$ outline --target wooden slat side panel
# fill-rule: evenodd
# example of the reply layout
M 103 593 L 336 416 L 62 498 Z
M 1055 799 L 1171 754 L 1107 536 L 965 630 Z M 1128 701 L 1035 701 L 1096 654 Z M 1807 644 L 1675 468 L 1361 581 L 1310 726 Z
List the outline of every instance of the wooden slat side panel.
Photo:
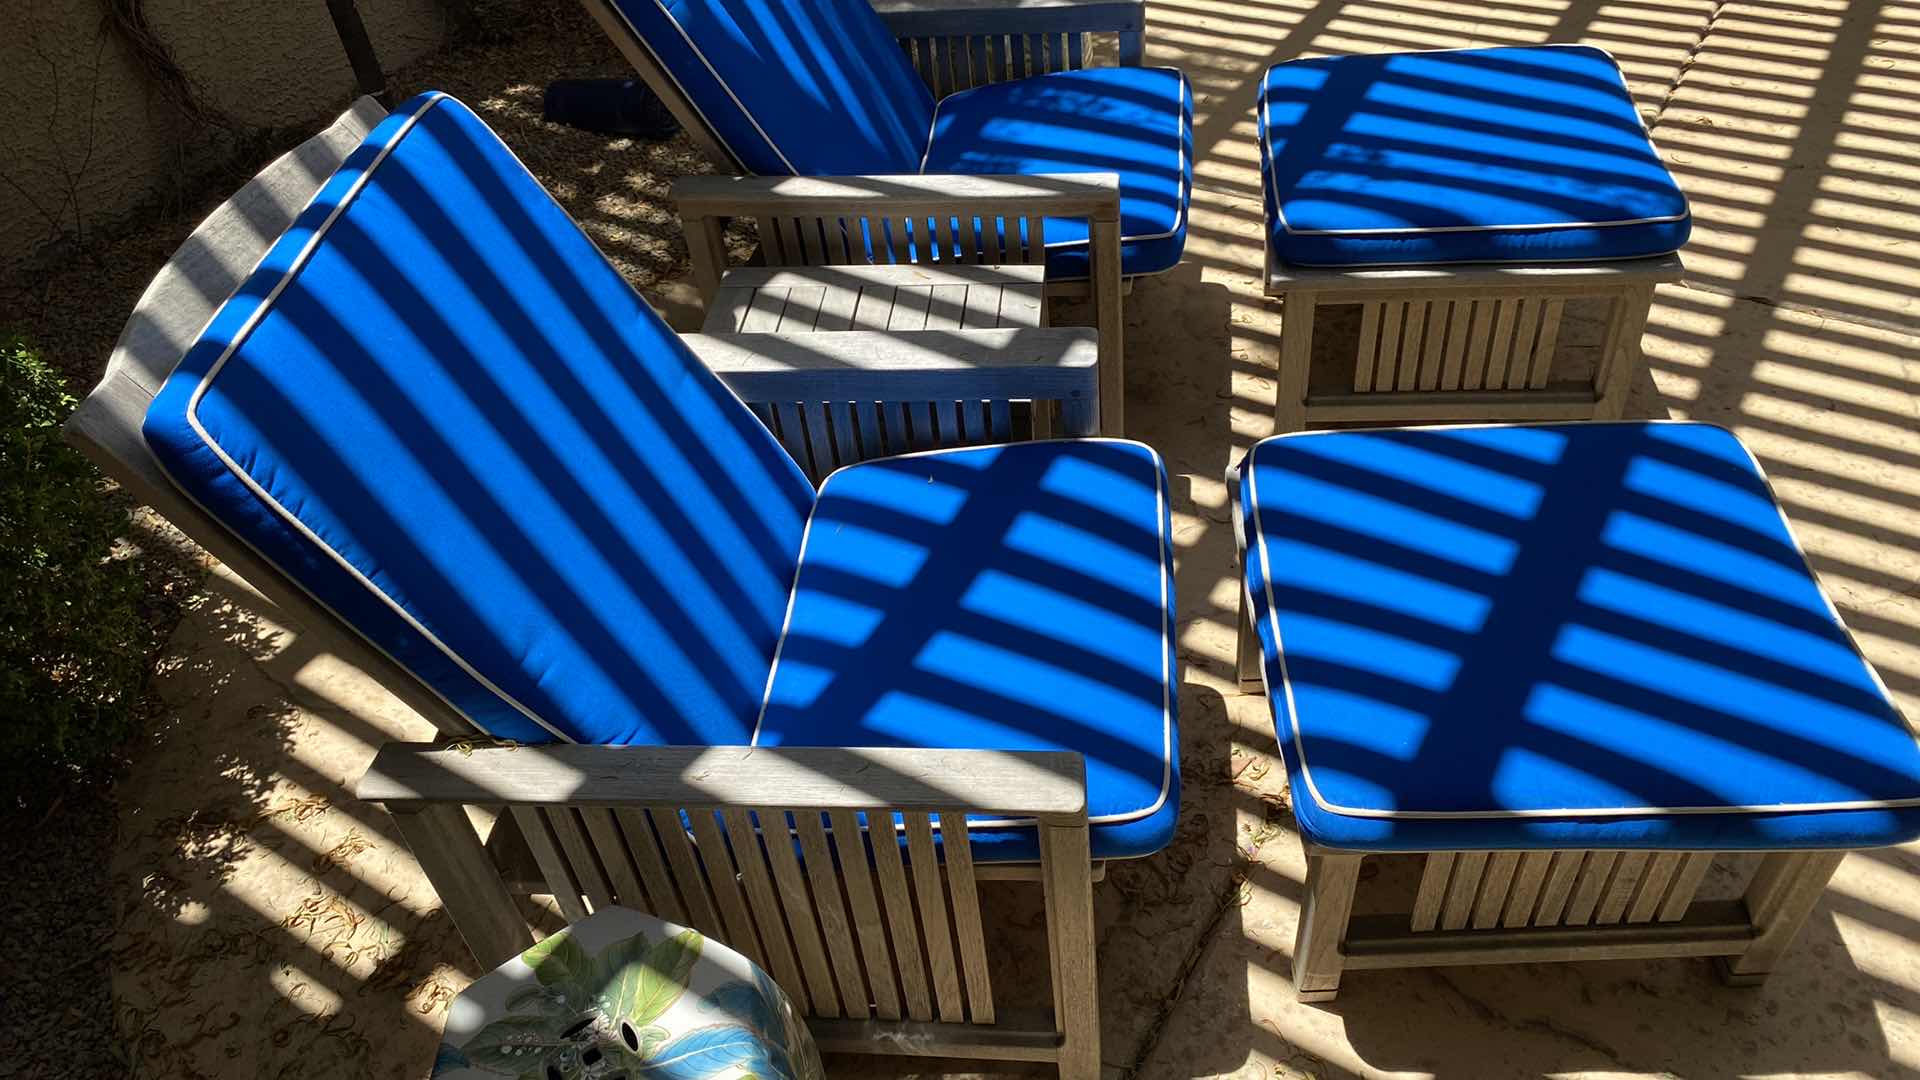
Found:
M 1711 868 L 1714 856 L 1709 852 L 1687 853 L 1681 866 L 1678 870 L 1657 914 L 1658 920 L 1664 922 L 1678 921 L 1684 918 L 1700 885 Z
M 697 809 L 690 812 L 692 828 L 715 900 L 726 927 L 725 941 L 763 969 L 768 966 L 744 896 L 741 890 L 737 872 L 713 810 Z
M 1481 389 L 1485 384 L 1490 345 L 1497 309 L 1502 305 L 1497 300 L 1481 300 L 1475 302 L 1472 322 L 1466 350 L 1466 358 L 1461 389 Z
M 596 910 L 609 906 L 613 900 L 611 887 L 593 854 L 575 810 L 569 807 L 550 807 L 543 812 L 583 894 Z
M 1626 921 L 1633 923 L 1645 923 L 1653 920 L 1684 857 L 1680 852 L 1659 852 L 1652 856 L 1635 890 L 1627 910 Z
M 1426 322 L 1429 305 L 1425 300 L 1408 303 L 1404 317 L 1403 331 L 1395 387 L 1398 391 L 1408 391 L 1416 389 L 1425 337 Z
M 875 1012 L 882 1020 L 899 1020 L 903 1015 L 897 976 L 887 942 L 886 923 L 880 907 L 869 855 L 857 815 L 849 810 L 830 811 L 831 834 L 864 964 L 867 985 L 871 993 Z
M 1427 307 L 1427 330 L 1420 354 L 1420 390 L 1432 390 L 1440 385 L 1440 360 L 1447 347 L 1447 320 L 1453 313 L 1453 305 L 1444 300 L 1436 300 Z
M 651 822 L 644 810 L 624 807 L 612 811 L 621 828 L 628 850 L 648 895 L 650 905 L 644 909 L 667 921 L 684 924 L 688 922 L 686 911 L 680 900 L 675 882 L 663 859 Z
M 638 873 L 610 810 L 604 808 L 582 807 L 579 812 L 592 846 L 608 876 L 617 903 L 641 911 L 651 911 L 648 896 L 641 886 Z
M 1400 354 L 1401 328 L 1408 304 L 1390 301 L 1382 304 L 1379 345 L 1374 371 L 1373 391 L 1383 392 L 1392 390 L 1396 383 Z
M 1553 298 L 1546 302 L 1540 325 L 1539 338 L 1535 348 L 1527 384 L 1529 388 L 1544 389 L 1548 383 L 1555 354 L 1561 321 L 1564 314 L 1565 299 Z
M 1451 302 L 1444 352 L 1440 367 L 1438 383 L 1434 389 L 1443 390 L 1456 390 L 1461 388 L 1464 371 L 1464 363 L 1474 315 L 1475 304 L 1468 299 Z
M 1472 926 L 1476 929 L 1488 929 L 1497 927 L 1509 900 L 1509 888 L 1520 858 L 1519 853 L 1505 851 L 1491 853 L 1484 871 L 1480 888 L 1473 907 Z
M 1433 852 L 1426 855 L 1422 876 L 1411 917 L 1411 930 L 1416 931 L 1429 931 L 1436 928 L 1450 878 L 1457 856 L 1451 852 Z
M 1510 389 L 1524 389 L 1528 384 L 1532 365 L 1535 359 L 1538 331 L 1545 300 L 1538 298 L 1521 301 L 1519 318 L 1516 326 L 1514 352 L 1511 360 L 1505 386 Z
M 1497 312 L 1490 345 L 1484 385 L 1489 388 L 1498 388 L 1504 385 L 1508 366 L 1512 353 L 1515 324 L 1518 316 L 1518 308 L 1525 301 L 1518 299 L 1497 300 Z
M 867 810 L 867 821 L 877 824 L 870 840 L 876 872 L 885 902 L 885 918 L 892 940 L 908 1016 L 913 1020 L 924 1021 L 933 1019 L 933 1010 L 913 904 L 898 841 L 892 829 L 893 815 L 888 809 Z
M 853 935 L 853 927 L 841 888 L 840 880 L 819 811 L 796 810 L 793 817 L 804 857 L 806 875 L 812 887 L 813 898 L 837 984 L 843 1012 L 851 1018 L 870 1017 L 872 999 L 868 992 Z
M 1621 855 L 1616 864 L 1595 914 L 1595 923 L 1602 925 L 1618 924 L 1624 916 L 1637 886 L 1646 871 L 1651 856 L 1646 852 L 1629 852 Z
M 793 942 L 808 986 L 814 1014 L 827 1017 L 838 1017 L 842 1011 L 823 943 L 813 901 L 802 874 L 794 848 L 795 842 L 786 811 L 771 807 L 758 807 L 753 810 L 758 821 L 763 845 L 787 920 L 788 931 Z
M 1564 924 L 1571 926 L 1587 925 L 1591 922 L 1620 853 L 1616 851 L 1593 851 L 1588 853 L 1575 883 L 1565 911 Z
M 904 814 L 915 893 L 937 1011 L 942 1021 L 956 1023 L 965 1021 L 965 1009 L 954 953 L 952 930 L 944 895 L 942 876 L 934 844 L 930 814 L 916 812 Z
M 994 1024 L 994 1012 L 985 941 L 965 813 L 942 813 L 939 817 L 957 944 L 966 987 L 969 1018 L 975 1024 Z
M 1533 919 L 1533 926 L 1554 926 L 1559 924 L 1576 883 L 1578 874 L 1584 863 L 1585 853 L 1580 851 L 1561 851 L 1552 853 L 1552 859 Z
M 1443 930 L 1465 929 L 1471 916 L 1487 857 L 1486 852 L 1464 852 L 1457 856 L 1442 912 L 1441 923 Z
M 1361 325 L 1359 330 L 1354 381 L 1354 392 L 1369 392 L 1373 389 L 1374 377 L 1383 304 L 1367 303 L 1362 305 Z
M 1539 897 L 1551 866 L 1554 852 L 1540 851 L 1523 854 L 1509 890 L 1509 898 L 1500 925 L 1510 928 L 1524 927 L 1530 924 Z
M 585 918 L 588 914 L 579 885 L 561 852 L 543 813 L 536 807 L 514 806 L 511 810 L 542 874 L 563 915 L 570 923 Z
M 730 807 L 720 811 L 750 904 L 761 943 L 774 979 L 797 1002 L 808 1001 L 807 986 L 800 973 L 782 911 L 769 874 L 759 837 L 745 809 Z
M 706 935 L 718 938 L 724 933 L 717 907 L 712 897 L 703 868 L 679 812 L 674 810 L 647 810 L 648 815 L 666 853 L 691 925 Z

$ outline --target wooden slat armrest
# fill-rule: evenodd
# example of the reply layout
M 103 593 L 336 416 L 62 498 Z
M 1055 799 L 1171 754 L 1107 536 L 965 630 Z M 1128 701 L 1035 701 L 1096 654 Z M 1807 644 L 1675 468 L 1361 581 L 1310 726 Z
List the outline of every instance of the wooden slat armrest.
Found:
M 1098 400 L 1098 338 L 1095 329 L 1075 327 L 896 332 L 865 331 L 801 334 L 694 334 L 681 337 L 700 359 L 746 401 L 910 401 L 971 398 L 975 399 Z
M 1083 757 L 1071 752 L 857 748 L 683 747 L 556 745 L 469 748 L 425 743 L 385 744 L 355 786 L 356 797 L 397 810 L 434 804 L 705 807 L 778 805 L 786 808 L 855 809 L 886 807 L 906 811 L 962 810 L 1062 820 L 1085 819 L 1085 775 Z
M 895 37 L 920 37 L 1042 33 L 1127 33 L 1145 30 L 1146 0 L 872 0 L 872 4 Z
M 677 180 L 670 191 L 683 217 L 688 219 L 770 215 L 826 217 L 882 214 L 891 217 L 933 216 L 961 213 L 1015 217 L 1042 215 L 1089 218 L 1094 221 L 1119 221 L 1119 177 L 1112 172 L 1027 175 L 885 175 L 818 177 L 689 176 Z

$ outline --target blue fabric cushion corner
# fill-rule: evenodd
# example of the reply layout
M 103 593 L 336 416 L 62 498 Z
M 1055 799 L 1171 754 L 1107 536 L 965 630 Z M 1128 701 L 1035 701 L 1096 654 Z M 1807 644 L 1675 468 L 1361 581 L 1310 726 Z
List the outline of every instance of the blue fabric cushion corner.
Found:
M 1920 838 L 1920 746 L 1814 579 L 1754 459 L 1729 431 L 1698 423 L 1606 423 L 1331 432 L 1278 436 L 1256 444 L 1243 464 L 1240 495 L 1248 531 L 1247 585 L 1297 818 L 1306 841 L 1337 850 L 1456 850 L 1566 847 L 1713 850 L 1872 847 Z
M 1192 114 L 1190 90 L 1184 75 L 1175 69 L 1119 67 L 1056 72 L 964 90 L 939 100 L 935 110 L 932 134 L 920 171 L 927 174 L 1018 175 L 1109 171 L 1119 173 L 1121 194 L 1121 265 L 1127 275 L 1160 273 L 1177 265 L 1183 253 L 1192 183 Z M 1049 218 L 1044 225 L 1049 278 L 1058 280 L 1088 277 L 1086 220 Z
M 1679 250 L 1691 229 L 1687 199 L 1656 153 L 1617 65 L 1604 50 L 1565 44 L 1288 60 L 1271 68 L 1261 84 L 1257 120 L 1270 251 L 1283 263 L 1325 267 L 1431 263 L 1591 261 L 1661 255 Z
M 864 462 L 836 472 L 825 481 L 808 528 L 792 605 L 756 735 L 757 745 L 978 748 L 1079 751 L 1086 757 L 1093 855 L 1102 858 L 1150 855 L 1171 840 L 1179 806 L 1176 658 L 1173 650 L 1171 556 L 1163 466 L 1150 447 L 1118 440 L 1072 440 L 941 451 Z M 1037 858 L 1035 832 L 1019 823 L 969 819 L 976 858 L 1021 862 Z

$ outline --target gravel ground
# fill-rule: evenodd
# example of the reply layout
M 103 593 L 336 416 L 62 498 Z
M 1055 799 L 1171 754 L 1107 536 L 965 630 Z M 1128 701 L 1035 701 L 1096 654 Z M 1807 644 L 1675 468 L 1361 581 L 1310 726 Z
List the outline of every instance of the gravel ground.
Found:
M 442 89 L 467 102 L 494 127 L 631 282 L 658 305 L 662 285 L 685 277 L 687 254 L 667 193 L 673 178 L 713 168 L 684 135 L 657 143 L 614 139 L 542 121 L 543 88 L 554 78 L 631 75 L 614 48 L 578 6 L 524 2 L 484 6 L 488 32 L 483 43 L 456 48 L 392 75 L 396 100 L 426 89 Z M 132 1076 L 141 1072 L 137 1021 L 117 1015 L 111 995 L 109 943 L 129 884 L 110 880 L 107 867 L 118 836 L 118 805 L 104 785 L 12 821 L 0 817 L 0 864 L 9 868 L 0 897 L 0 936 L 10 943 L 0 967 L 0 1073 L 25 1077 Z M 77 396 L 96 381 L 126 317 L 152 276 L 203 215 L 258 169 L 327 120 L 312 116 L 282 132 L 260 135 L 253 153 L 209 174 L 200 200 L 186 200 L 181 212 L 119 232 L 22 281 L 0 282 L 0 324 L 20 333 L 66 374 Z M 153 579 L 155 631 L 165 634 L 204 579 L 205 555 L 167 523 L 129 502 L 130 537 L 141 549 Z

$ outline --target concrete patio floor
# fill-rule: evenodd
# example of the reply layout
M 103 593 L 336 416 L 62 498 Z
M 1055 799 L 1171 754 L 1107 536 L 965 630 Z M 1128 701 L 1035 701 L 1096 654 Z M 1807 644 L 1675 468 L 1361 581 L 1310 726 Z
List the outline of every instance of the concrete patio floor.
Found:
M 1711 0 L 1363 0 L 1153 0 L 1149 62 L 1183 67 L 1195 84 L 1197 180 L 1186 263 L 1135 289 L 1128 313 L 1129 432 L 1161 449 L 1171 471 L 1182 657 L 1183 827 L 1165 854 L 1114 867 L 1098 893 L 1104 1060 L 1112 1077 L 1920 1076 L 1920 849 L 1850 856 L 1784 967 L 1759 990 L 1723 989 L 1702 961 L 1626 962 L 1353 974 L 1332 1006 L 1297 1005 L 1287 974 L 1304 871 L 1265 701 L 1235 693 L 1233 547 L 1222 470 L 1271 426 L 1276 315 L 1259 294 L 1260 204 L 1251 105 L 1258 77 L 1269 63 L 1303 54 L 1555 41 L 1600 44 L 1617 56 L 1697 216 L 1685 283 L 1660 290 L 1644 342 L 1651 363 L 1629 407 L 1632 416 L 1705 418 L 1734 428 L 1762 459 L 1828 590 L 1909 715 L 1920 716 L 1920 178 L 1920 8 L 1838 0 L 1719 4 Z M 477 973 L 389 822 L 346 792 L 381 740 L 430 737 L 432 730 L 353 671 L 315 649 L 240 583 L 218 570 L 173 641 L 162 684 L 173 710 L 124 787 L 114 992 L 145 1076 L 419 1076 L 431 1061 L 446 1001 Z M 830 1061 L 835 1075 L 885 1076 L 972 1069 L 904 1058 Z M 990 895 L 997 927 L 1024 941 L 1033 928 L 1027 897 Z

